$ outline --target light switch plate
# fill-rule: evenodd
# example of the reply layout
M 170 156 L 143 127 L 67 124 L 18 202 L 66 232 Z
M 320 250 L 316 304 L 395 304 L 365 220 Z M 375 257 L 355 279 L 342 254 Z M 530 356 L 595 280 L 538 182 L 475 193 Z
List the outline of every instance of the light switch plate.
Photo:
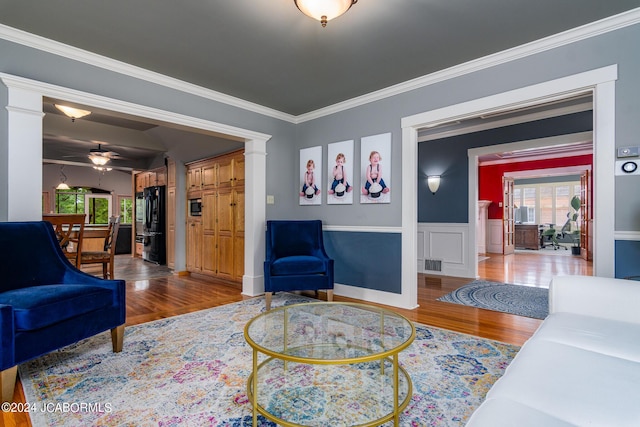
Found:
M 274 195 L 267 195 L 266 198 L 266 202 L 268 205 L 272 205 L 276 202 L 275 201 Z
M 639 147 L 635 146 L 637 147 L 622 147 L 617 149 L 617 158 L 638 157 L 639 155 Z

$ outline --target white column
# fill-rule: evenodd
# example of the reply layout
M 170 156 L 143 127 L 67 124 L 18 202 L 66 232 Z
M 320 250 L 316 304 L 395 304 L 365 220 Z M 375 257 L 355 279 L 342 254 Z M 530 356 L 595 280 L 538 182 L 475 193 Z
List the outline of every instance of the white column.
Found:
M 242 294 L 249 296 L 258 295 L 264 293 L 264 286 L 263 265 L 265 257 L 265 230 L 266 208 L 266 145 L 267 139 L 253 139 L 245 142 L 245 170 L 250 171 L 245 177 L 250 181 L 245 183 L 245 215 L 244 268 Z
M 6 218 L 0 218 L 7 221 L 19 221 L 42 220 L 42 95 L 38 92 L 8 85 L 8 103 L 6 107 L 8 111 L 7 142 L 7 166 L 6 171 L 0 182 L 5 183 L 5 187 L 0 190 L 6 192 Z
M 477 253 L 487 253 L 487 247 L 486 243 L 487 239 L 488 207 L 493 202 L 486 200 L 480 200 L 477 202 L 478 206 L 478 215 L 476 233 L 477 231 Z

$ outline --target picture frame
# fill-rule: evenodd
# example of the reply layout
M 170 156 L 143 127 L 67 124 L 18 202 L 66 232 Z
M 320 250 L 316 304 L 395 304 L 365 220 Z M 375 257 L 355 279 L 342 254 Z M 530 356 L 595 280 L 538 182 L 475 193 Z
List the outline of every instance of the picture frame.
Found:
M 361 154 L 360 159 L 361 163 L 360 172 L 361 179 L 360 194 L 360 204 L 382 204 L 391 202 L 391 133 L 385 133 L 361 138 Z
M 304 206 L 311 205 L 321 205 L 322 201 L 322 194 L 321 187 L 324 182 L 323 177 L 322 146 L 317 146 L 301 149 L 300 150 L 299 179 L 298 183 L 299 204 Z
M 354 185 L 353 187 L 354 141 L 352 140 L 345 141 L 328 144 L 327 151 L 327 186 L 326 190 L 327 194 L 327 204 L 340 205 L 348 205 L 353 203 Z

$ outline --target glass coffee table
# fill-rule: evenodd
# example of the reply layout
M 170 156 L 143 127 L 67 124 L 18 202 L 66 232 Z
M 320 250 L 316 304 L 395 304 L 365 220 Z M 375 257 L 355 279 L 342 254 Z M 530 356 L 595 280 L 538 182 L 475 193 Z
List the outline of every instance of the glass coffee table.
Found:
M 376 426 L 393 420 L 395 426 L 399 426 L 399 415 L 407 407 L 412 395 L 412 382 L 405 369 L 399 365 L 398 354 L 415 340 L 415 326 L 404 316 L 385 309 L 362 304 L 331 302 L 297 304 L 276 308 L 257 316 L 247 323 L 244 331 L 245 339 L 253 350 L 253 367 L 247 382 L 247 392 L 253 407 L 253 426 L 257 425 L 258 413 L 281 426 Z

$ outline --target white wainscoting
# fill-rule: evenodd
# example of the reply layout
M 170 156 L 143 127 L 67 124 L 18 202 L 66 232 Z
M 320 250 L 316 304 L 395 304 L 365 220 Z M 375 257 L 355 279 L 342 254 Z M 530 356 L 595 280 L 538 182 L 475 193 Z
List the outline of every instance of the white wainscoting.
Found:
M 502 219 L 489 219 L 487 229 L 487 253 L 496 253 L 503 254 L 503 223 Z
M 429 223 L 418 223 L 417 250 L 418 248 L 418 272 L 440 275 L 475 278 L 474 266 L 477 260 L 469 260 L 469 224 Z M 425 271 L 425 260 L 437 260 L 441 261 L 441 271 Z

